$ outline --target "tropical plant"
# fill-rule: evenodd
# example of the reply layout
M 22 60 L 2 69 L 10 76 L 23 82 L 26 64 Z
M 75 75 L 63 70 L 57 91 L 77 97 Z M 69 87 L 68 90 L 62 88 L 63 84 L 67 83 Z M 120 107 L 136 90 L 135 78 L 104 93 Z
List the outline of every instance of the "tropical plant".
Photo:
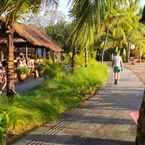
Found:
M 18 67 L 16 70 L 16 73 L 19 74 L 25 74 L 29 72 L 29 70 L 27 66 L 20 66 L 22 67 Z
M 62 76 L 62 69 L 60 64 L 56 63 L 50 63 L 50 62 L 46 60 L 44 63 L 43 70 L 42 71 L 43 75 L 44 75 L 50 79 L 58 79 L 62 77 L 61 74 Z
M 97 42 L 98 40 L 100 44 L 99 45 L 103 50 L 103 51 L 107 49 L 108 48 L 114 48 L 119 47 L 117 48 L 122 49 L 121 51 L 122 53 L 124 49 L 126 50 L 127 58 L 126 57 L 127 61 L 129 57 L 130 46 L 136 42 L 136 40 L 131 39 L 132 35 L 135 35 L 134 31 L 138 31 L 142 36 L 142 32 L 140 28 L 141 26 L 141 24 L 139 22 L 139 16 L 137 16 L 139 8 L 138 2 L 137 1 L 133 1 L 135 2 L 130 3 L 130 5 L 124 9 L 123 9 L 119 7 L 114 7 L 108 10 L 105 17 L 104 16 L 104 20 L 98 28 L 96 39 Z
M 69 37 L 72 30 L 72 28 L 71 24 L 68 23 L 64 21 L 60 21 L 62 22 L 56 24 L 52 24 L 47 27 L 46 28 L 45 30 L 49 37 L 50 35 L 52 39 L 55 40 L 64 51 L 66 53 L 72 52 L 71 51 L 71 42 L 66 40 L 69 38 L 67 37 Z
M 40 77 L 43 73 L 44 67 L 45 65 L 42 63 L 38 63 L 37 65 L 36 63 L 36 69 L 38 72 Z
M 73 6 L 72 11 L 71 9 L 71 14 L 74 19 L 74 31 L 72 32 L 73 36 L 73 39 L 77 46 L 78 45 L 79 45 L 84 48 L 87 47 L 88 47 L 93 44 L 95 39 L 98 26 L 104 19 L 106 12 L 114 7 L 125 7 L 126 4 L 130 2 L 127 0 L 112 0 L 108 1 L 96 0 L 72 0 Z
M 145 53 L 145 44 L 144 33 L 141 31 L 144 29 L 145 29 L 144 25 L 143 27 L 142 25 L 142 30 L 139 31 L 140 30 L 134 30 L 130 36 L 130 43 L 131 41 L 133 45 L 134 43 L 135 48 L 137 49 L 139 53 L 139 56 L 140 62 L 142 57 Z
M 79 47 L 84 48 L 90 48 L 94 45 L 97 35 L 98 29 L 102 23 L 105 23 L 105 27 L 109 25 L 108 24 L 110 25 L 110 21 L 112 21 L 114 14 L 119 20 L 119 17 L 123 17 L 124 18 L 121 13 L 124 13 L 125 15 L 125 11 L 128 11 L 128 9 L 132 9 L 132 13 L 128 13 L 128 17 L 130 14 L 134 14 L 136 11 L 136 9 L 133 13 L 134 8 L 133 9 L 133 5 L 138 3 L 140 1 L 138 0 L 131 0 L 133 1 L 127 0 L 112 0 L 108 1 L 94 0 L 72 0 L 73 2 L 73 7 L 71 11 L 71 14 L 74 19 L 73 22 L 74 25 L 74 29 L 71 36 L 72 39 L 74 44 Z M 117 30 L 114 29 L 114 33 L 115 37 L 121 32 L 123 37 L 124 35 L 121 29 L 119 30 L 116 26 Z M 103 35 L 106 37 L 105 38 L 103 44 L 103 49 L 105 46 L 107 41 L 108 33 L 109 31 L 106 31 L 107 33 Z M 108 20 L 107 21 L 109 22 L 105 22 L 106 18 L 106 16 Z M 125 41 L 125 37 L 121 40 Z M 128 20 L 127 21 L 124 19 L 127 24 Z M 115 17 L 116 21 L 117 23 L 117 19 Z M 107 30 L 109 29 L 107 27 L 107 29 L 105 28 Z M 120 12 L 123 11 L 124 9 L 124 12 Z M 125 28 L 128 29 L 128 28 L 129 27 Z M 115 24 L 114 20 L 113 21 Z M 118 14 L 119 12 L 119 16 Z
M 2 145 L 6 145 L 6 137 L 8 130 L 9 127 L 12 126 L 13 126 L 14 129 L 16 122 L 16 118 L 15 113 L 11 111 L 7 108 L 3 107 L 5 108 L 0 108 L 0 144 Z
M 72 70 L 74 69 L 75 63 L 75 58 L 77 57 L 75 57 L 77 49 L 75 47 L 72 43 L 71 39 L 67 39 L 69 38 L 72 31 L 73 30 L 72 25 L 71 23 L 67 23 L 63 21 L 57 24 L 48 26 L 46 29 L 46 31 L 48 34 L 50 36 L 61 46 L 64 51 L 63 50 L 64 54 L 63 52 L 64 59 L 64 63 L 66 64 L 70 64 L 71 63 Z

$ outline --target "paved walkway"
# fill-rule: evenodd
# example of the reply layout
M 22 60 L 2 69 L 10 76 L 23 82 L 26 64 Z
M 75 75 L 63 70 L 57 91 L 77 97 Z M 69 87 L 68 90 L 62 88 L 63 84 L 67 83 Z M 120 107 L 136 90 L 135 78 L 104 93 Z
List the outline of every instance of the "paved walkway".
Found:
M 56 123 L 50 123 L 33 131 L 13 145 L 134 145 L 134 143 L 136 132 L 136 126 L 131 117 L 130 116 L 130 112 L 138 110 L 142 99 L 142 94 L 144 89 L 144 85 L 139 81 L 133 73 L 128 70 L 124 70 L 126 71 L 122 75 L 122 79 L 119 84 L 120 85 L 115 86 L 112 82 L 112 75 L 110 72 L 110 78 L 108 82 L 106 87 L 100 91 L 98 95 L 96 95 L 87 101 L 82 105 L 78 108 L 70 112 L 65 113 L 61 119 Z
M 38 78 L 32 79 L 34 78 L 30 78 L 25 80 L 22 82 L 18 82 L 20 83 L 16 84 L 16 92 L 22 93 L 28 90 L 41 84 L 42 84 L 42 83 L 44 79 L 42 78 Z
M 135 73 L 138 77 L 138 79 L 139 77 L 141 81 L 145 84 L 145 62 L 140 62 L 142 63 L 136 63 L 133 65 L 129 63 L 125 64 L 125 68 L 126 67 Z

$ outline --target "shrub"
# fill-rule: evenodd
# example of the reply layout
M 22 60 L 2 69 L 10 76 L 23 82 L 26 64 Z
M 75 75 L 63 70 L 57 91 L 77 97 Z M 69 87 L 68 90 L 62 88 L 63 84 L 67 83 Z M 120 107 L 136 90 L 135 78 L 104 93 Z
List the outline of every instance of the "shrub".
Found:
M 38 70 L 40 76 L 43 75 L 44 65 L 45 64 L 40 64 L 42 63 L 36 65 L 36 70 Z
M 8 129 L 11 128 L 12 125 L 12 129 L 14 129 L 16 121 L 16 114 L 7 108 L 3 107 L 5 108 L 1 108 L 0 111 L 0 144 L 2 145 L 6 145 L 6 136 L 8 132 Z
M 49 121 L 50 120 L 54 120 L 58 118 L 60 114 L 67 110 L 71 108 L 77 107 L 80 103 L 81 101 L 86 99 L 86 95 L 84 95 L 93 91 L 91 90 L 95 90 L 102 86 L 107 79 L 107 73 L 108 75 L 107 66 L 103 65 L 95 61 L 91 61 L 88 66 L 87 68 L 83 67 L 75 69 L 74 73 L 67 71 L 62 70 L 61 66 L 58 64 L 45 64 L 45 72 L 51 79 L 45 81 L 43 84 L 28 91 L 24 94 L 17 97 L 16 98 L 13 104 L 8 105 L 11 106 L 11 111 L 15 111 L 16 112 L 17 120 L 15 129 L 13 129 L 9 127 L 9 131 L 12 133 L 18 134 L 37 126 Z M 0 99 L 0 106 L 6 103 L 2 103 Z
M 51 63 L 53 64 L 45 62 L 43 69 L 43 73 L 46 77 L 47 75 L 49 79 L 59 79 L 60 78 L 62 74 L 62 70 L 61 65 L 56 63 Z
M 29 72 L 29 70 L 27 66 L 21 66 L 17 68 L 16 71 L 17 74 L 25 74 Z

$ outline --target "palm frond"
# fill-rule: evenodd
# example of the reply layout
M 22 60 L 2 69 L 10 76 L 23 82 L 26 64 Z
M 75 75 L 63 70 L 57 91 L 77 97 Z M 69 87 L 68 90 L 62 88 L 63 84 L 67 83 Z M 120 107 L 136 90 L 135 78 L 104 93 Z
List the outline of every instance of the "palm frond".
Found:
M 73 2 L 73 7 L 71 11 L 71 16 L 73 17 L 74 21 L 74 29 L 70 37 L 75 45 L 80 46 L 83 48 L 85 47 L 89 47 L 94 44 L 98 27 L 104 22 L 104 19 L 109 17 L 109 19 L 111 19 L 119 13 L 122 14 L 118 11 L 122 11 L 124 8 L 124 11 L 127 11 L 127 8 L 130 6 L 133 12 L 133 10 L 137 7 L 133 5 L 136 4 L 137 6 L 137 2 L 140 0 L 133 0 L 130 4 L 130 0 L 109 0 L 111 1 L 106 0 L 102 1 L 103 0 L 72 0 Z M 130 28 L 131 30 L 131 28 L 128 24 L 128 28 Z M 107 22 L 109 23 L 110 20 Z M 122 17 L 121 14 L 120 17 Z M 118 8 L 117 10 L 115 9 Z
M 0 3 L 0 17 L 1 17 L 5 18 L 6 22 L 5 22 L 7 26 L 9 23 L 13 23 L 17 18 L 21 16 L 22 13 L 26 13 L 30 11 L 31 10 L 33 10 L 35 13 L 37 9 L 38 11 L 40 4 L 44 1 L 42 0 L 1 0 Z M 51 5 L 51 4 L 58 5 L 58 0 L 44 0 Z

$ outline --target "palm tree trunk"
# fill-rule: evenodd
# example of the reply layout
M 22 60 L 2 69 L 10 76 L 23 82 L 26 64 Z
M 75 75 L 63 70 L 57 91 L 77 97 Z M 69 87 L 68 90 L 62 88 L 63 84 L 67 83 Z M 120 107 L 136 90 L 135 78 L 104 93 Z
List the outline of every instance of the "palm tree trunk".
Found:
M 130 57 L 130 46 L 129 43 L 126 49 L 126 61 L 128 64 Z
M 103 65 L 104 59 L 105 49 L 102 50 L 101 62 Z
M 85 67 L 87 67 L 88 63 L 88 49 L 86 48 L 84 49 L 85 57 Z
M 14 50 L 13 37 L 13 33 L 14 33 L 11 27 L 9 27 L 8 42 L 8 51 L 7 64 L 8 62 L 7 69 L 7 96 L 10 97 L 15 95 L 15 90 L 14 75 Z
M 109 29 L 107 29 L 106 36 L 103 48 L 102 54 L 102 58 L 101 62 L 103 63 L 104 62 L 104 58 L 106 47 L 105 49 L 106 45 L 106 44 L 108 40 Z
M 139 61 L 141 64 L 142 58 L 142 52 L 140 52 L 139 55 Z
M 75 62 L 76 49 L 77 48 L 73 48 L 72 53 L 72 58 L 71 62 L 72 72 L 74 72 Z

